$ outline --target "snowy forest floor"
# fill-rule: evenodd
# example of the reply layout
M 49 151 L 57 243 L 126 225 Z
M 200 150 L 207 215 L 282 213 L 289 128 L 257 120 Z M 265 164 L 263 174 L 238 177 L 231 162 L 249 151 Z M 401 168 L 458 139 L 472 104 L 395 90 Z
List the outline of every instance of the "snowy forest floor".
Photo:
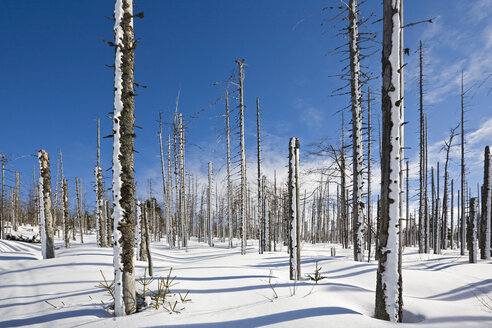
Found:
M 166 242 L 152 243 L 152 254 L 154 265 L 154 277 L 167 277 L 170 267 L 178 284 L 171 289 L 173 293 L 189 293 L 190 301 L 176 307 L 185 309 L 178 313 L 169 314 L 166 310 L 147 309 L 131 316 L 116 318 L 106 311 L 102 302 L 107 303 L 111 300 L 104 290 L 96 287 L 102 280 L 100 269 L 109 280 L 113 277 L 112 249 L 95 247 L 95 235 L 85 235 L 85 244 L 71 241 L 71 248 L 65 250 L 61 239 L 56 238 L 56 259 L 41 260 L 40 244 L 0 240 L 0 327 L 42 326 L 47 327 L 242 327 L 272 326 L 283 327 L 387 327 L 396 325 L 373 319 L 377 262 L 356 263 L 352 259 L 352 251 L 343 249 L 338 245 L 304 243 L 302 249 L 302 274 L 304 278 L 295 285 L 289 279 L 289 261 L 285 246 L 279 251 L 258 255 L 257 241 L 248 241 L 247 255 L 241 255 L 238 240 L 232 250 L 215 238 L 215 248 L 192 239 L 187 253 L 184 249 L 169 249 Z M 457 250 L 444 250 L 442 255 L 418 254 L 414 248 L 406 248 L 403 255 L 404 323 L 397 326 L 411 327 L 492 327 L 492 262 L 480 260 L 478 264 L 467 264 L 468 256 L 460 256 Z M 316 284 L 306 276 L 314 273 L 317 261 L 324 278 Z M 136 277 L 143 276 L 147 263 L 136 261 Z M 330 257 L 330 247 L 336 247 L 337 256 Z M 278 297 L 274 297 L 274 292 L 268 283 L 271 271 L 271 282 Z M 152 289 L 157 288 L 154 280 Z

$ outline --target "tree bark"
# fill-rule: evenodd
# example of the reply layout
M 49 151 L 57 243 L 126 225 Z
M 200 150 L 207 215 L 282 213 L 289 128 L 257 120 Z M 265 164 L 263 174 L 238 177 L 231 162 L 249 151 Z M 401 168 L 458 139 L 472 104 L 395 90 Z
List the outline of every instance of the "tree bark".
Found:
M 288 221 L 289 229 L 289 246 L 290 280 L 301 280 L 300 250 L 301 247 L 300 242 L 300 210 L 299 165 L 299 139 L 292 137 L 289 143 L 289 223 Z
M 49 156 L 47 152 L 43 150 L 38 150 L 38 156 L 40 168 L 40 174 L 39 185 L 40 191 L 39 195 L 40 199 L 40 214 L 43 225 L 40 229 L 43 229 L 45 234 L 45 241 L 42 245 L 44 259 L 55 258 L 54 241 L 53 220 L 51 204 L 51 184 L 50 169 Z
M 383 0 L 383 50 L 382 67 L 383 75 L 382 98 L 382 117 L 383 121 L 381 179 L 381 223 L 379 235 L 379 260 L 377 276 L 375 314 L 376 318 L 400 323 L 402 302 L 400 298 L 401 290 L 401 284 L 400 273 L 398 269 L 399 233 L 399 200 L 400 148 L 399 136 L 400 132 L 400 86 L 399 71 L 401 64 L 399 59 L 400 45 L 399 31 L 400 27 L 400 0 Z
M 114 263 L 115 277 L 114 281 L 115 291 L 115 316 L 121 316 L 134 313 L 136 309 L 136 300 L 134 258 L 134 173 L 134 78 L 134 55 L 133 0 L 116 0 L 114 13 L 115 23 L 114 28 L 115 42 L 115 64 L 113 130 L 113 173 L 112 190 L 113 194 L 114 246 Z

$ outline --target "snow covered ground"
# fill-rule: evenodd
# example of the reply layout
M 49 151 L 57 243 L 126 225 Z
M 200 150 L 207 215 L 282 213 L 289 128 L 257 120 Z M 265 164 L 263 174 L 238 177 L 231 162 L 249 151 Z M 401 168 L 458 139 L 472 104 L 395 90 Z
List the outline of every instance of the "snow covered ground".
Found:
M 131 316 L 116 318 L 106 311 L 102 302 L 108 303 L 110 299 L 106 292 L 96 287 L 102 280 L 100 269 L 107 278 L 112 278 L 112 249 L 95 247 L 95 235 L 84 236 L 85 243 L 73 242 L 71 249 L 64 249 L 62 239 L 56 238 L 56 259 L 41 260 L 40 244 L 0 240 L 0 327 L 158 327 L 254 327 L 261 326 L 284 327 L 387 327 L 396 325 L 373 319 L 377 262 L 359 263 L 352 261 L 352 250 L 342 250 L 339 245 L 302 244 L 302 276 L 313 275 L 317 261 L 324 279 L 316 284 L 306 278 L 294 285 L 288 278 L 288 257 L 284 246 L 281 252 L 269 252 L 259 256 L 255 241 L 248 241 L 247 255 L 240 255 L 240 244 L 231 250 L 216 238 L 214 249 L 192 239 L 188 253 L 183 249 L 170 250 L 164 242 L 152 244 L 154 275 L 166 277 L 171 267 L 178 283 L 171 290 L 176 293 L 189 293 L 190 302 L 176 306 L 185 310 L 171 314 L 164 310 L 147 309 Z M 492 327 L 492 261 L 481 261 L 477 264 L 467 264 L 468 258 L 459 256 L 459 251 L 444 251 L 442 255 L 418 254 L 415 249 L 406 249 L 404 253 L 404 323 L 398 326 L 411 327 Z M 146 262 L 136 262 L 137 277 L 143 275 Z M 337 257 L 330 257 L 330 247 L 336 247 Z M 269 278 L 277 296 L 270 286 Z

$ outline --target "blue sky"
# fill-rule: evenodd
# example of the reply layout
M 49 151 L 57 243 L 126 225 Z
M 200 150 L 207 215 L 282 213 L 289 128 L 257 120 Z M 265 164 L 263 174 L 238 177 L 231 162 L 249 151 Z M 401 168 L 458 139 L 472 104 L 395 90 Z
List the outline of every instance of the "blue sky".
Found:
M 330 92 L 343 84 L 331 75 L 339 73 L 343 65 L 338 58 L 326 54 L 343 41 L 330 26 L 321 26 L 322 20 L 331 14 L 318 10 L 337 1 L 258 1 L 151 1 L 139 0 L 135 12 L 144 11 L 146 17 L 135 21 L 136 37 L 140 38 L 135 61 L 135 81 L 149 87 L 138 91 L 135 110 L 137 129 L 135 165 L 140 195 L 145 195 L 144 183 L 150 176 L 159 187 L 160 163 L 157 133 L 158 110 L 163 112 L 164 120 L 169 120 L 178 90 L 180 90 L 180 109 L 184 114 L 188 144 L 186 150 L 188 169 L 203 175 L 208 161 L 213 161 L 215 168 L 223 170 L 224 150 L 224 101 L 213 102 L 224 93 L 224 85 L 212 86 L 214 82 L 225 81 L 235 68 L 234 59 L 247 58 L 245 86 L 247 153 L 252 166 L 255 158 L 255 98 L 260 97 L 265 169 L 269 175 L 275 168 L 284 177 L 288 138 L 294 135 L 299 137 L 306 166 L 319 166 L 321 160 L 307 156 L 308 145 L 326 136 L 335 142 L 340 131 L 340 116 L 334 113 L 348 103 L 348 97 L 330 97 Z M 112 109 L 113 71 L 104 65 L 112 65 L 114 53 L 101 39 L 112 39 L 112 22 L 104 16 L 112 16 L 114 1 L 27 1 L 3 0 L 0 5 L 0 28 L 5 46 L 1 53 L 0 104 L 2 110 L 0 151 L 9 158 L 6 184 L 13 184 L 13 170 L 20 170 L 24 196 L 32 184 L 32 166 L 37 160 L 23 155 L 34 154 L 36 149 L 45 148 L 51 155 L 53 181 L 56 174 L 57 151 L 62 148 L 66 176 L 72 185 L 74 176 L 82 178 L 88 204 L 92 204 L 94 197 L 91 193 L 95 161 L 96 119 L 101 117 L 102 137 L 111 133 L 112 121 L 106 118 Z M 470 185 L 474 186 L 482 178 L 480 162 L 484 146 L 492 136 L 491 94 L 492 80 L 486 78 L 492 71 L 492 21 L 492 3 L 488 1 L 432 1 L 414 0 L 405 2 L 405 23 L 436 17 L 434 24 L 422 24 L 405 30 L 405 46 L 411 48 L 406 69 L 405 96 L 407 128 L 406 141 L 412 150 L 406 151 L 411 163 L 415 162 L 418 136 L 418 58 L 416 52 L 419 40 L 423 40 L 425 48 L 425 107 L 429 117 L 431 155 L 430 165 L 444 155 L 439 150 L 441 142 L 459 119 L 459 73 L 464 69 L 466 87 L 474 86 L 467 96 L 467 130 L 471 136 L 469 141 Z M 112 139 L 102 139 L 102 169 L 111 168 Z M 370 1 L 361 9 L 365 15 L 372 11 L 381 17 L 381 1 Z M 379 51 L 366 63 L 376 76 L 381 71 Z M 376 99 L 373 104 L 373 121 L 377 122 L 381 103 Z M 379 93 L 381 81 L 376 79 L 370 86 Z M 376 32 L 382 30 L 381 22 L 368 27 Z M 105 180 L 110 184 L 110 171 L 105 171 Z M 198 118 L 191 118 L 204 108 Z M 459 161 L 451 163 L 453 171 Z M 412 176 L 418 172 L 411 166 Z M 486 80 L 480 88 L 475 87 Z

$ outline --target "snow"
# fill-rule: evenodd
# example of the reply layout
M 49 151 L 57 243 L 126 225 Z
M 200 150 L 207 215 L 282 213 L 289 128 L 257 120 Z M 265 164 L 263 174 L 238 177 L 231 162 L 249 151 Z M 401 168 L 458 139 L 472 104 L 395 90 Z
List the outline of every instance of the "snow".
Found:
M 289 280 L 289 261 L 285 246 L 278 252 L 265 252 L 262 256 L 257 253 L 258 241 L 248 240 L 248 254 L 240 255 L 240 240 L 235 239 L 233 250 L 216 238 L 213 248 L 192 238 L 187 254 L 184 249 L 170 249 L 165 241 L 152 243 L 155 277 L 166 277 L 171 267 L 178 283 L 172 290 L 181 293 L 189 291 L 190 302 L 181 306 L 185 308 L 180 314 L 170 314 L 162 310 L 147 310 L 130 316 L 114 317 L 104 309 L 102 302 L 109 304 L 109 295 L 95 286 L 103 280 L 99 270 L 109 279 L 113 278 L 112 248 L 97 248 L 95 234 L 85 235 L 85 243 L 74 242 L 70 249 L 63 248 L 63 238 L 55 238 L 57 258 L 45 260 L 40 256 L 41 245 L 0 240 L 0 327 L 75 327 L 158 327 L 252 327 L 268 325 L 272 327 L 395 327 L 394 323 L 373 319 L 377 262 L 368 263 L 354 262 L 351 249 L 343 250 L 338 244 L 302 244 L 302 271 L 313 275 L 317 261 L 324 279 L 316 283 L 304 278 L 296 283 L 296 295 L 290 296 L 295 283 Z M 443 255 L 419 254 L 416 248 L 405 249 L 403 257 L 404 297 L 403 327 L 432 327 L 439 328 L 492 326 L 492 313 L 481 302 L 492 296 L 491 261 L 480 261 L 476 264 L 467 264 L 468 256 L 459 256 L 459 250 L 443 250 Z M 142 277 L 147 262 L 136 261 L 136 277 Z M 268 283 L 271 269 L 272 275 L 271 282 L 278 295 L 276 299 Z M 337 247 L 337 257 L 329 256 L 331 247 Z M 21 232 L 27 234 L 28 227 L 20 227 Z

